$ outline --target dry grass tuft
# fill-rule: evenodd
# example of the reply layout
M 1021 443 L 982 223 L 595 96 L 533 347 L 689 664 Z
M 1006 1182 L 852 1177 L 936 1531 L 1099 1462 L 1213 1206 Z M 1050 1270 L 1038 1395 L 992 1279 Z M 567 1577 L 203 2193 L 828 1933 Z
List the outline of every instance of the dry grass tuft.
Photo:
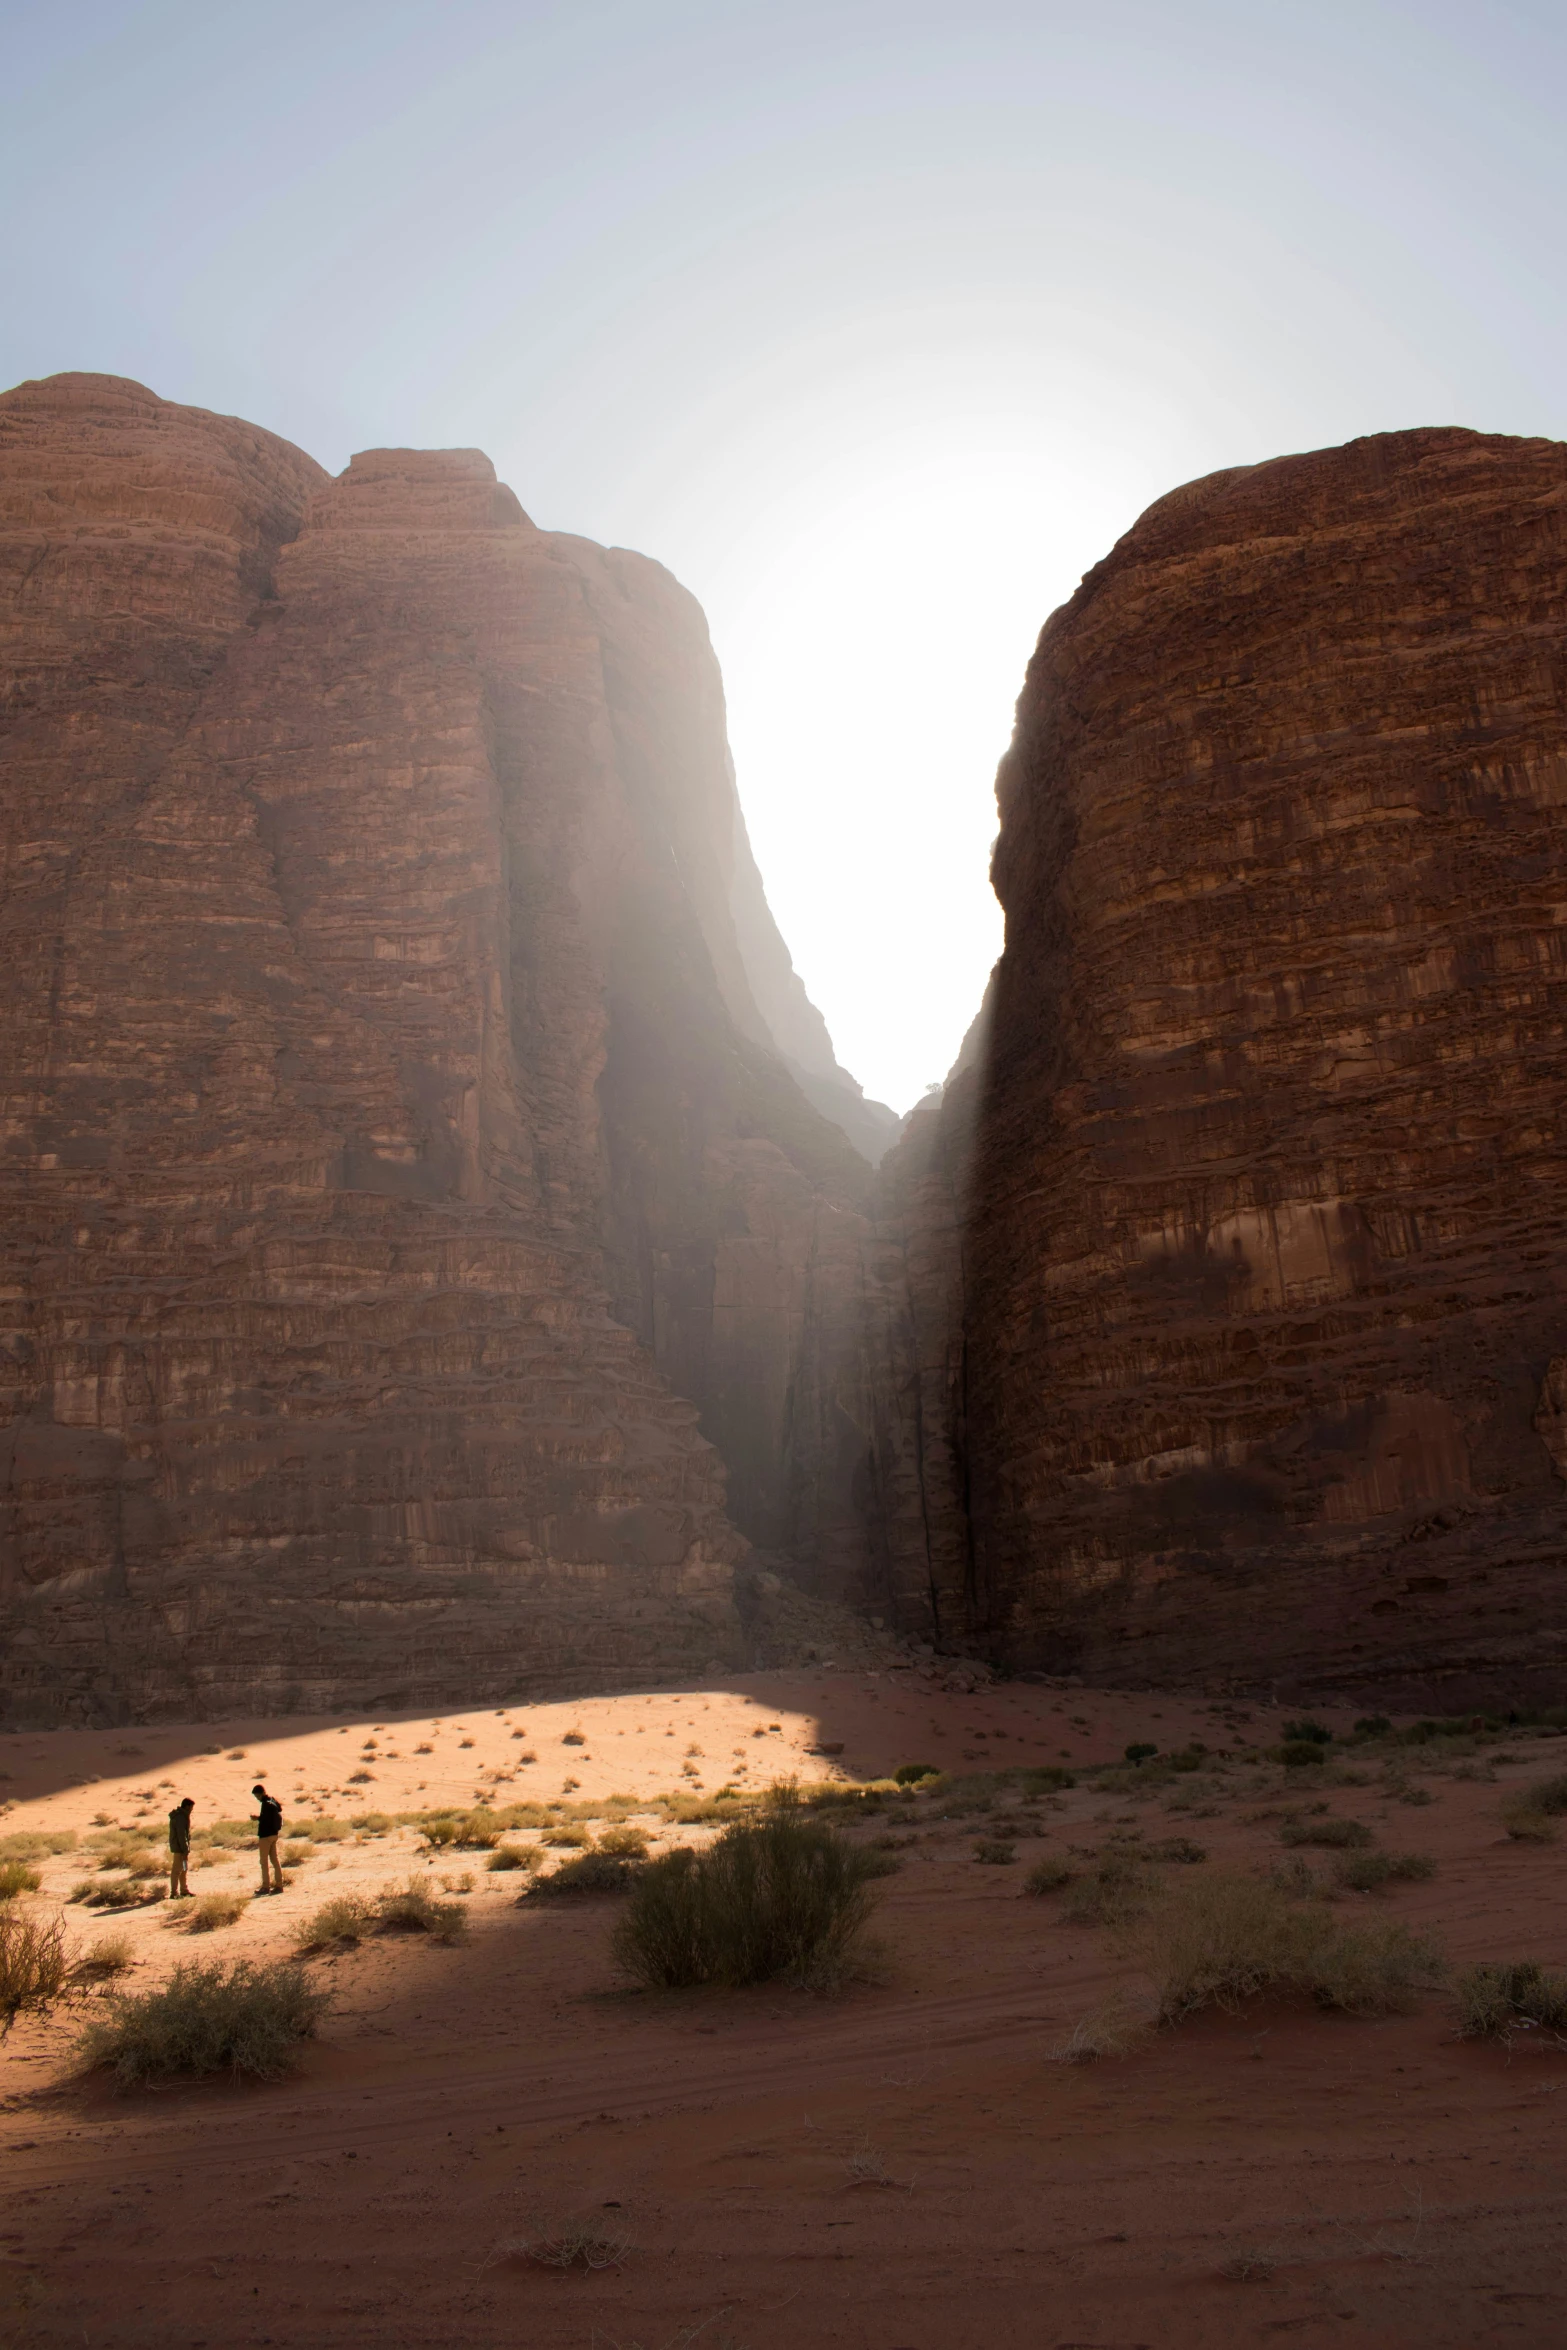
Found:
M 107 2071 L 119 2088 L 127 2089 L 181 2077 L 199 2077 L 219 2072 L 265 2080 L 279 2079 L 297 2058 L 299 2043 L 313 2034 L 330 1995 L 311 1984 L 295 1963 L 285 1961 L 269 1965 L 211 1963 L 180 1965 L 162 1987 L 137 1995 L 111 1993 L 83 2031 L 78 2046 L 86 2069 Z
M 587 2217 L 556 2225 L 538 2224 L 527 2234 L 503 2240 L 492 2256 L 492 2262 L 511 2260 L 557 2270 L 603 2271 L 620 2267 L 633 2247 L 629 2230 L 618 2224 Z
M 71 1971 L 63 1915 L 42 1918 L 9 1908 L 0 1910 L 0 2014 L 6 2031 L 22 2011 L 46 2007 L 62 1994 Z
M 1073 1882 L 1076 1873 L 1068 1862 L 1057 1856 L 1048 1856 L 1031 1867 L 1023 1881 L 1022 1891 L 1029 1896 L 1041 1896 L 1060 1890 Z
M 1543 2028 L 1559 2035 L 1567 2034 L 1567 1976 L 1548 1974 L 1534 1962 L 1515 1962 L 1498 1965 L 1480 1965 L 1461 1972 L 1456 1987 L 1461 2037 L 1493 2039 L 1505 2043 L 1522 2030 Z
M 356 1896 L 342 1896 L 327 1902 L 298 1927 L 295 1938 L 296 1948 L 303 1954 L 342 1945 L 356 1945 L 370 1933 L 375 1921 L 375 1913 L 370 1903 Z
M 1075 1879 L 1061 1913 L 1071 1923 L 1124 1927 L 1147 1911 L 1161 1888 L 1157 1874 L 1140 1854 L 1114 1852 L 1102 1854 L 1097 1866 Z
M 1215 1875 L 1169 1896 L 1137 1928 L 1131 1944 L 1155 1984 L 1160 2020 L 1172 2023 L 1211 2005 L 1233 2010 L 1270 1987 L 1308 1992 L 1321 2006 L 1363 2016 L 1405 2011 L 1415 2005 L 1418 1991 L 1440 1980 L 1445 1968 L 1429 1941 L 1394 1923 L 1345 1926 L 1318 1904 L 1301 1905 L 1274 1884 L 1246 1876 Z
M 533 1872 L 542 1866 L 543 1854 L 540 1846 L 508 1843 L 501 1843 L 487 1856 L 486 1867 L 489 1872 L 525 1871 Z
M 100 1937 L 71 1971 L 80 1982 L 107 1980 L 129 1971 L 134 1964 L 133 1946 L 129 1936 L 121 1934 Z
M 607 1852 L 601 1849 L 578 1854 L 551 1871 L 534 1877 L 523 1899 L 624 1893 L 629 1891 L 642 1871 L 642 1865 L 634 1856 Z
M 215 1892 L 200 1896 L 184 1911 L 183 1918 L 177 1918 L 170 1922 L 183 1923 L 187 1931 L 194 1933 L 212 1932 L 233 1926 L 249 1907 L 249 1897 L 235 1892 Z
M 1068 2039 L 1050 2052 L 1050 2062 L 1082 2064 L 1102 2058 L 1123 2056 L 1148 2036 L 1153 2022 L 1147 2011 L 1123 1996 L 1115 1996 L 1078 2022 Z
M 1515 1841 L 1546 1843 L 1555 1840 L 1556 1822 L 1567 1809 L 1567 1775 L 1558 1775 L 1512 1790 L 1502 1806 L 1502 1819 L 1507 1835 Z
M 1393 1882 L 1426 1882 L 1436 1874 L 1436 1861 L 1429 1855 L 1414 1853 L 1389 1853 L 1373 1850 L 1342 1856 L 1334 1862 L 1333 1881 L 1342 1889 L 1354 1891 L 1375 1891 Z
M 38 1891 L 41 1887 L 41 1874 L 21 1860 L 0 1861 L 0 1902 L 9 1901 L 25 1893 Z
M 467 1930 L 467 1914 L 459 1900 L 436 1901 L 417 1877 L 411 1877 L 404 1887 L 385 1887 L 376 1898 L 376 1911 L 380 1925 L 386 1930 L 427 1933 L 439 1941 L 453 1942 Z

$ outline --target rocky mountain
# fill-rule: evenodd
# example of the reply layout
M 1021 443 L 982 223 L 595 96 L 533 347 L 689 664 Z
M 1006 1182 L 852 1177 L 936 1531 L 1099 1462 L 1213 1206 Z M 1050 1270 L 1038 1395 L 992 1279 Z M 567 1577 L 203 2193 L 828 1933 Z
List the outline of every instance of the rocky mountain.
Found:
M 887 1168 L 903 1177 L 889 1210 L 913 1346 L 880 1470 L 908 1496 L 882 1577 L 886 1603 L 1027 1665 L 1125 1681 L 1372 1690 L 1420 1704 L 1560 1692 L 1567 1648 L 1567 1244 L 1560 1193 L 1567 1062 L 1567 447 L 1434 429 L 1389 435 L 1200 480 L 1154 505 L 1043 630 L 1000 777 L 994 880 L 1007 915 L 985 1053 L 937 1113 L 923 1112 Z
M 17 1716 L 429 1699 L 624 1679 L 749 1656 L 759 1633 L 744 1528 L 765 1537 L 823 1444 L 795 1381 L 818 1272 L 859 1228 L 872 1174 L 847 1134 L 877 1120 L 837 1063 L 769 917 L 734 795 L 717 670 L 698 606 L 655 562 L 537 530 L 479 452 L 368 452 L 336 479 L 272 435 L 103 376 L 63 376 L 0 398 L 0 931 L 8 968 L 0 1069 L 0 1692 Z

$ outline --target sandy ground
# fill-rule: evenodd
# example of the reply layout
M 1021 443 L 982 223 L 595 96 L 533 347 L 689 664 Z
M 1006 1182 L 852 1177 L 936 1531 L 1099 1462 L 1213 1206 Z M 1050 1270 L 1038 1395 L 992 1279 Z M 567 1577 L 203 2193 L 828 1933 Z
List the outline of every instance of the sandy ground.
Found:
M 975 1862 L 976 1823 L 921 1806 L 918 1839 L 878 1890 L 887 1979 L 827 2000 L 782 1990 L 654 1997 L 618 1983 L 607 1948 L 616 1902 L 517 1904 L 518 1876 L 485 1874 L 482 1854 L 421 1858 L 411 1830 L 330 1846 L 222 1935 L 189 1938 L 162 1907 L 102 1920 L 68 1908 L 73 1932 L 133 1935 L 132 1989 L 152 1985 L 178 1958 L 279 1954 L 320 1899 L 408 1876 L 471 1878 L 469 1935 L 451 1947 L 388 1937 L 310 1964 L 336 2003 L 296 2077 L 274 2088 L 215 2084 L 121 2097 L 72 2070 L 80 2008 L 19 2022 L 0 2054 L 0 2345 L 542 2345 L 544 2350 L 787 2350 L 827 2343 L 882 2350 L 1188 2350 L 1289 2339 L 1368 2350 L 1456 2350 L 1565 2340 L 1563 2053 L 1458 2042 L 1445 1998 L 1389 2022 L 1355 2022 L 1274 2006 L 1163 2031 L 1125 2057 L 1074 2067 L 1055 2053 L 1128 1971 L 1111 1937 L 1019 1892 L 1027 1862 L 1125 1823 L 1197 1837 L 1217 1864 L 1279 1857 L 1274 1826 L 1194 1778 L 1145 1805 L 1082 1785 L 1044 1809 L 1014 1868 Z M 294 1816 L 472 1801 L 598 1797 L 936 1764 L 1111 1760 L 1129 1739 L 1276 1738 L 1281 1716 L 1158 1698 L 1008 1684 L 960 1697 L 899 1675 L 813 1673 L 426 1721 L 216 1724 L 0 1738 L 1 1830 L 161 1822 L 177 1792 L 196 1798 L 196 1821 L 246 1815 L 260 1775 Z M 1414 1773 L 1435 1800 L 1410 1808 L 1378 1786 L 1334 1791 L 1331 1807 L 1439 1860 L 1435 1880 L 1358 1900 L 1436 1928 L 1454 1958 L 1567 1957 L 1566 1847 L 1509 1844 L 1497 1821 L 1505 1786 L 1554 1766 L 1562 1749 L 1517 1741 L 1491 1784 Z M 508 2240 L 580 2217 L 630 2239 L 620 2265 L 596 2274 L 546 2272 L 506 2256 Z M 36 1906 L 51 1910 L 85 1873 L 81 1853 L 50 1860 Z M 248 1884 L 247 1853 L 195 1873 L 197 1891 Z

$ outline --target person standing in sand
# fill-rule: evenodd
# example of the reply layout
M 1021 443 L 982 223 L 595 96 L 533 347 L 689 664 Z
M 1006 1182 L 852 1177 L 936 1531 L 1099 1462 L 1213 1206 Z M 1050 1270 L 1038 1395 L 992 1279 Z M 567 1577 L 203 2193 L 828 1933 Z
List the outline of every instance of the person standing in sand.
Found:
M 194 1800 L 186 1796 L 168 1814 L 168 1841 L 170 1856 L 170 1899 L 191 1898 L 188 1882 L 188 1867 L 191 1839 L 191 1817 Z
M 258 1850 L 261 1875 L 260 1894 L 281 1893 L 284 1888 L 277 1847 L 282 1824 L 282 1810 L 280 1802 L 269 1794 L 262 1783 L 256 1783 L 251 1792 L 260 1802 L 259 1814 L 251 1815 L 258 1825 Z

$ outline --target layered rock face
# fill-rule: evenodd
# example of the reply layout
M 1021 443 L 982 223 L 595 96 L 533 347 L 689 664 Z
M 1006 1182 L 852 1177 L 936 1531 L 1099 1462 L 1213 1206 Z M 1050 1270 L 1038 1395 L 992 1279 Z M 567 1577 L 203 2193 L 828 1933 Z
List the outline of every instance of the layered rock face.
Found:
M 1567 1247 L 1561 1142 L 1567 1082 L 1567 447 L 1453 431 L 1409 432 L 1208 478 L 1155 505 L 1043 631 L 998 785 L 1002 824 L 993 872 L 1008 924 L 979 1103 L 953 1106 L 949 1156 L 973 1114 L 973 1170 L 953 1288 L 969 1518 L 967 1629 L 1020 1662 L 1142 1681 L 1203 1679 L 1292 1692 L 1359 1684 L 1421 1703 L 1559 1688 L 1567 1653 Z
M 746 1519 L 763 1533 L 821 1473 L 822 1438 L 793 1398 L 817 1257 L 858 1229 L 869 1168 L 797 1083 L 756 996 L 771 987 L 831 1086 L 859 1098 L 818 1037 L 754 876 L 724 744 L 721 689 L 698 608 L 655 563 L 537 531 L 478 452 L 372 452 L 336 480 L 273 436 L 108 378 L 63 377 L 0 399 L 0 928 L 8 967 L 0 1065 L 0 1690 L 17 1716 L 433 1699 L 631 1678 L 750 1654 L 734 1590 Z M 703 1415 L 735 1460 L 733 1514 Z

